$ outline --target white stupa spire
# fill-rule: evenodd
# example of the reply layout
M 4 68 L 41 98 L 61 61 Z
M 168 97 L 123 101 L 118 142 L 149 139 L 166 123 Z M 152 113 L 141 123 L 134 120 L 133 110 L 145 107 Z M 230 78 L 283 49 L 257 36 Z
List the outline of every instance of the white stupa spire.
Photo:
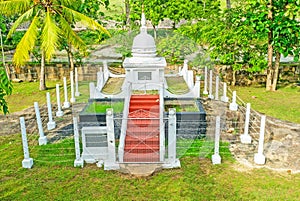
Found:
M 146 18 L 144 12 L 144 6 L 143 4 L 142 9 L 141 22 L 141 26 L 140 30 L 141 34 L 142 32 L 147 33 L 146 20 Z

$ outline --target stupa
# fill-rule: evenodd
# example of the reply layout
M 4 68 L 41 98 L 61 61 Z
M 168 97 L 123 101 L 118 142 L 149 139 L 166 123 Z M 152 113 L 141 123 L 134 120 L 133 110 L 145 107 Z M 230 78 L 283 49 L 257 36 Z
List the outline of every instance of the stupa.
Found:
M 142 12 L 140 33 L 134 38 L 132 48 L 132 57 L 128 57 L 124 59 L 123 66 L 126 72 L 126 78 L 125 83 L 132 83 L 132 90 L 158 90 L 164 82 L 164 70 L 167 65 L 165 58 L 157 56 L 156 50 L 156 46 L 154 38 L 149 34 L 147 32 L 146 21 L 145 14 Z

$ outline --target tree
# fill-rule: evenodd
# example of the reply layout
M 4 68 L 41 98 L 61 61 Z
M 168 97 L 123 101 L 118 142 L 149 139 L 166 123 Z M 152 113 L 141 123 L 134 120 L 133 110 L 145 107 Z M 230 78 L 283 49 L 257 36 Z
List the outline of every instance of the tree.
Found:
M 62 40 L 65 39 L 75 48 L 83 52 L 87 49 L 84 43 L 72 29 L 73 22 L 79 22 L 85 26 L 94 30 L 97 29 L 107 33 L 107 32 L 100 24 L 88 17 L 74 10 L 81 2 L 74 0 L 20 0 L 18 1 L 10 0 L 0 1 L 0 14 L 9 16 L 17 14 L 21 14 L 12 26 L 7 37 L 11 37 L 12 35 L 21 24 L 25 22 L 31 22 L 26 32 L 17 46 L 13 59 L 13 63 L 18 67 L 24 65 L 30 58 L 30 54 L 33 50 L 37 41 L 40 40 L 40 50 L 42 55 L 40 83 L 40 90 L 46 90 L 45 79 L 45 61 L 49 61 L 55 52 Z
M 9 113 L 7 103 L 4 97 L 11 94 L 12 90 L 12 85 L 6 74 L 5 67 L 4 69 L 1 65 L 0 67 L 0 111 L 7 115 L 8 111 Z
M 289 55 L 293 55 L 296 61 L 298 60 L 300 48 L 299 39 L 300 25 L 297 19 L 297 12 L 293 12 L 295 8 L 300 8 L 300 1 L 296 1 L 282 0 L 279 1 L 267 0 L 260 1 L 256 0 L 250 0 L 248 5 L 248 9 L 247 22 L 253 26 L 255 31 L 253 34 L 264 34 L 268 36 L 268 50 L 267 52 L 268 56 L 267 75 L 266 86 L 266 90 L 271 91 L 275 91 L 277 84 L 281 55 L 285 56 Z M 275 62 L 273 62 L 273 56 L 275 53 Z

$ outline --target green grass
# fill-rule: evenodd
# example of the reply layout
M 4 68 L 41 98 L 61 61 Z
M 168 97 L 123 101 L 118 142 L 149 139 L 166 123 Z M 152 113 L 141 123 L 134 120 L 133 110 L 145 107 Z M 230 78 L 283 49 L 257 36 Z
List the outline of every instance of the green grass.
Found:
M 93 102 L 92 104 L 88 105 L 86 109 L 85 108 L 84 113 L 106 113 L 106 109 L 111 108 L 113 108 L 113 110 L 115 113 L 119 113 L 123 112 L 124 104 L 124 102 Z
M 32 155 L 35 161 L 32 169 L 22 169 L 21 164 L 23 157 L 21 136 L 19 135 L 1 136 L 0 139 L 1 160 L 0 167 L 0 199 L 3 200 L 295 200 L 300 197 L 300 174 L 279 173 L 270 171 L 265 169 L 247 170 L 240 172 L 237 165 L 234 161 L 222 158 L 224 162 L 220 165 L 212 165 L 210 159 L 201 159 L 191 156 L 185 156 L 181 158 L 181 169 L 175 169 L 165 170 L 155 173 L 152 177 L 137 178 L 114 171 L 105 171 L 101 168 L 97 168 L 95 164 L 87 165 L 83 168 L 74 168 L 71 163 L 59 164 L 55 161 L 55 157 L 49 159 L 48 164 L 41 163 L 35 158 L 37 153 L 52 149 L 59 149 L 61 145 L 48 145 L 33 148 Z M 60 142 L 65 146 L 73 149 L 73 144 L 67 140 Z M 56 154 L 61 153 L 57 151 Z
M 165 111 L 168 111 L 170 107 L 171 108 L 175 108 L 176 110 L 176 112 L 198 112 L 199 110 L 199 109 L 196 104 L 195 101 L 188 101 L 172 100 L 168 100 L 164 102 L 165 106 Z
M 167 77 L 166 80 L 167 81 L 168 89 L 171 93 L 178 94 L 183 94 L 188 92 L 189 90 L 189 89 L 186 83 L 183 78 L 184 77 L 180 77 L 176 76 L 177 77 Z
M 256 110 L 269 116 L 275 117 L 282 120 L 285 120 L 297 123 L 300 123 L 300 88 L 295 86 L 288 86 L 284 87 L 280 87 L 277 91 L 273 92 L 266 91 L 264 87 L 231 87 L 232 90 L 236 90 L 238 95 L 243 101 L 247 103 L 247 102 L 251 103 L 251 107 Z

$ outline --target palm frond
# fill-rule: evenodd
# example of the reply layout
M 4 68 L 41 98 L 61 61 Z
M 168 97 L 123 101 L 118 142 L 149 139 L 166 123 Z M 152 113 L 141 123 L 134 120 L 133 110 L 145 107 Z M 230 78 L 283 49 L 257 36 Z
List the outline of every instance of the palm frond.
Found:
M 28 21 L 33 15 L 34 8 L 32 8 L 30 9 L 20 16 L 14 23 L 10 29 L 9 33 L 8 33 L 7 37 L 10 38 L 11 36 L 20 25 L 21 24 L 24 22 Z
M 86 50 L 86 46 L 82 39 L 73 31 L 70 25 L 63 17 L 64 16 L 60 16 L 59 21 L 61 30 L 64 30 L 64 38 L 66 38 L 68 42 L 72 44 L 73 47 L 83 52 L 87 51 Z
M 44 25 L 42 32 L 41 39 L 42 43 L 41 46 L 42 50 L 44 50 L 45 54 L 45 58 L 48 62 L 49 61 L 54 53 L 58 46 L 60 31 L 60 30 L 57 26 L 53 18 L 52 17 L 50 12 L 46 12 L 45 20 Z
M 60 0 L 60 2 L 61 4 L 66 6 L 69 7 L 75 4 L 78 4 L 78 0 Z M 82 3 L 81 0 L 80 2 Z
M 30 57 L 30 53 L 34 47 L 38 34 L 39 30 L 38 29 L 39 21 L 39 17 L 36 15 L 33 19 L 29 27 L 19 43 L 18 43 L 13 59 L 13 63 L 18 67 L 22 65 L 27 61 L 28 61 Z
M 0 14 L 2 14 L 7 16 L 11 16 L 11 15 L 23 13 L 27 11 L 30 7 L 32 1 L 30 0 L 8 0 L 4 1 L 0 1 Z
M 97 22 L 91 18 L 80 13 L 67 7 L 63 6 L 62 5 L 63 13 L 63 14 L 70 15 L 72 15 L 76 21 L 82 22 L 81 23 L 85 26 L 93 30 L 100 30 L 105 33 L 109 35 L 110 36 L 109 32 L 102 26 Z

